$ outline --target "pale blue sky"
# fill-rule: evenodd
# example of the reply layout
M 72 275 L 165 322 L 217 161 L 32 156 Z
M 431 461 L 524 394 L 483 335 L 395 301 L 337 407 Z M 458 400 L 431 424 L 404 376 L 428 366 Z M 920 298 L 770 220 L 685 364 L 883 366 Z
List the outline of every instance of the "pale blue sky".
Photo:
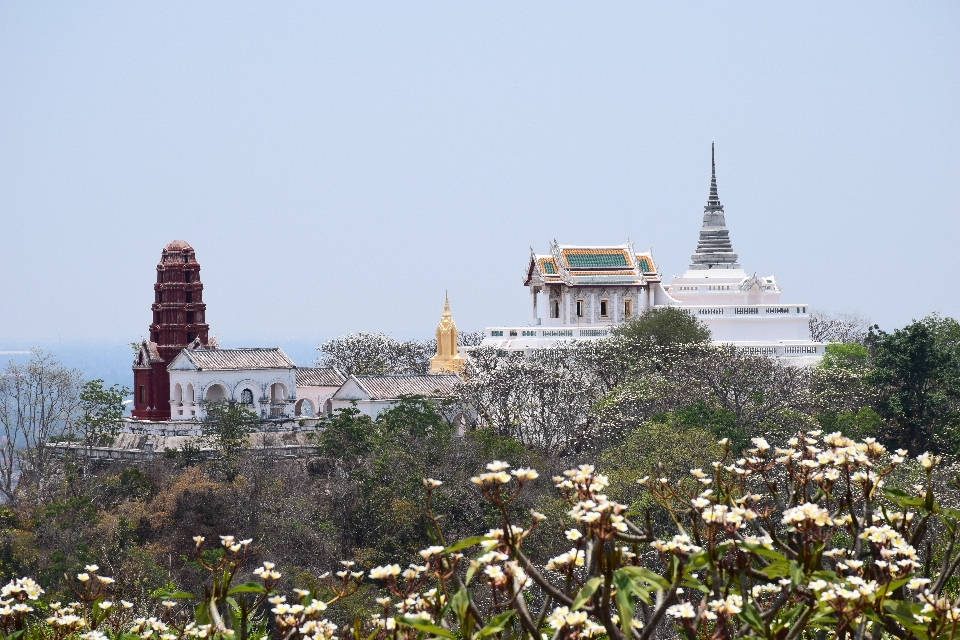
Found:
M 542 252 L 551 238 L 570 244 L 635 242 L 638 248 L 652 246 L 665 277 L 683 271 L 694 248 L 708 188 L 710 140 L 716 138 L 719 188 L 735 248 L 746 271 L 778 275 L 787 301 L 863 313 L 889 329 L 933 311 L 960 317 L 960 281 L 957 268 L 960 204 L 960 4 L 955 2 L 891 3 L 666 2 L 662 3 L 477 2 L 60 3 L 0 1 L 0 349 L 53 340 L 128 342 L 146 333 L 156 264 L 163 244 L 178 237 L 198 251 L 211 331 L 233 346 L 320 340 L 354 330 L 384 330 L 402 338 L 431 335 L 447 288 L 461 329 L 528 321 L 530 299 L 520 281 L 531 246 Z

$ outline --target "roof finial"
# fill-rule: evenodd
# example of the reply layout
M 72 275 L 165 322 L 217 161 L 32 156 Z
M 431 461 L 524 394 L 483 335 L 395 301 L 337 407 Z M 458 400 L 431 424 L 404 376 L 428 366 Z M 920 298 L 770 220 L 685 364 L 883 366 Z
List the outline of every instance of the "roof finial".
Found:
M 715 144 L 712 140 L 711 147 L 711 177 L 710 194 L 708 200 L 708 205 L 719 205 L 719 202 L 717 186 L 715 164 Z

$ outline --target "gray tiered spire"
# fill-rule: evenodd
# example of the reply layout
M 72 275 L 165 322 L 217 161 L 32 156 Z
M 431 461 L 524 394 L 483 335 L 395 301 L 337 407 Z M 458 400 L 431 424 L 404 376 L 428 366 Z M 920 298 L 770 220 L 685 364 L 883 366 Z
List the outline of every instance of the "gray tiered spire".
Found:
M 723 208 L 718 197 L 713 142 L 711 148 L 712 175 L 711 180 L 710 193 L 707 204 L 704 208 L 703 221 L 696 252 L 692 256 L 691 270 L 722 269 L 741 269 L 737 261 L 738 256 L 733 251 L 728 229 L 726 225 Z

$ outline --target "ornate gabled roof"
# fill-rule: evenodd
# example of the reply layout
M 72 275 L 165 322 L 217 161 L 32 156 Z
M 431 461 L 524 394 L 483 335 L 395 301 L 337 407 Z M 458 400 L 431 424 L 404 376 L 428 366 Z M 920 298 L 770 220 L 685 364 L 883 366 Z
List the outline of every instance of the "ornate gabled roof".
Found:
M 630 242 L 622 245 L 597 246 L 561 245 L 554 241 L 550 244 L 550 254 L 537 254 L 532 250 L 524 281 L 525 285 L 564 283 L 570 285 L 622 285 L 641 284 L 649 280 L 656 280 L 656 266 L 651 252 L 636 254 Z
M 738 287 L 740 291 L 747 291 L 755 286 L 764 291 L 773 291 L 780 292 L 780 288 L 774 275 L 766 277 L 761 277 L 754 273 L 753 275 L 742 280 Z
M 394 400 L 403 395 L 417 395 L 429 397 L 438 397 L 447 395 L 453 392 L 455 385 L 461 381 L 458 375 L 452 374 L 443 374 L 439 375 L 389 375 L 351 376 L 367 394 L 371 400 Z
M 333 367 L 305 367 L 296 369 L 296 384 L 301 387 L 318 386 L 339 387 L 346 381 L 347 377 L 339 370 Z
M 150 368 L 153 363 L 158 362 L 163 362 L 162 356 L 160 356 L 157 343 L 145 339 L 141 339 L 140 347 L 134 360 L 134 368 Z
M 294 369 L 295 365 L 280 348 L 240 348 L 236 349 L 183 349 L 171 365 L 181 367 L 188 362 L 197 370 L 233 370 L 256 369 Z M 181 360 L 180 364 L 176 360 Z
M 704 208 L 703 220 L 696 251 L 692 256 L 691 270 L 722 269 L 741 269 L 737 262 L 738 256 L 733 251 L 729 235 L 729 230 L 726 225 L 723 207 L 719 200 L 716 177 L 714 147 L 712 142 L 711 149 L 711 158 L 712 170 L 710 191 L 707 203 Z

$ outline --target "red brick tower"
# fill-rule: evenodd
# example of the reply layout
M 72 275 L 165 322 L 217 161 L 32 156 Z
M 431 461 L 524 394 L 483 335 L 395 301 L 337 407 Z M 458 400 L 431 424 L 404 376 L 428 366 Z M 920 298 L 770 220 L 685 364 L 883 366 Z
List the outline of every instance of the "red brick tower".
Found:
M 167 366 L 182 349 L 195 343 L 207 345 L 209 328 L 205 321 L 205 305 L 202 300 L 202 284 L 199 277 L 200 266 L 197 262 L 193 248 L 184 241 L 176 240 L 164 247 L 157 269 L 157 280 L 154 286 L 156 300 L 152 306 L 153 320 L 149 328 L 149 339 L 143 340 L 133 365 L 134 383 L 134 399 L 133 418 L 145 420 L 166 420 L 170 418 L 170 393 Z

